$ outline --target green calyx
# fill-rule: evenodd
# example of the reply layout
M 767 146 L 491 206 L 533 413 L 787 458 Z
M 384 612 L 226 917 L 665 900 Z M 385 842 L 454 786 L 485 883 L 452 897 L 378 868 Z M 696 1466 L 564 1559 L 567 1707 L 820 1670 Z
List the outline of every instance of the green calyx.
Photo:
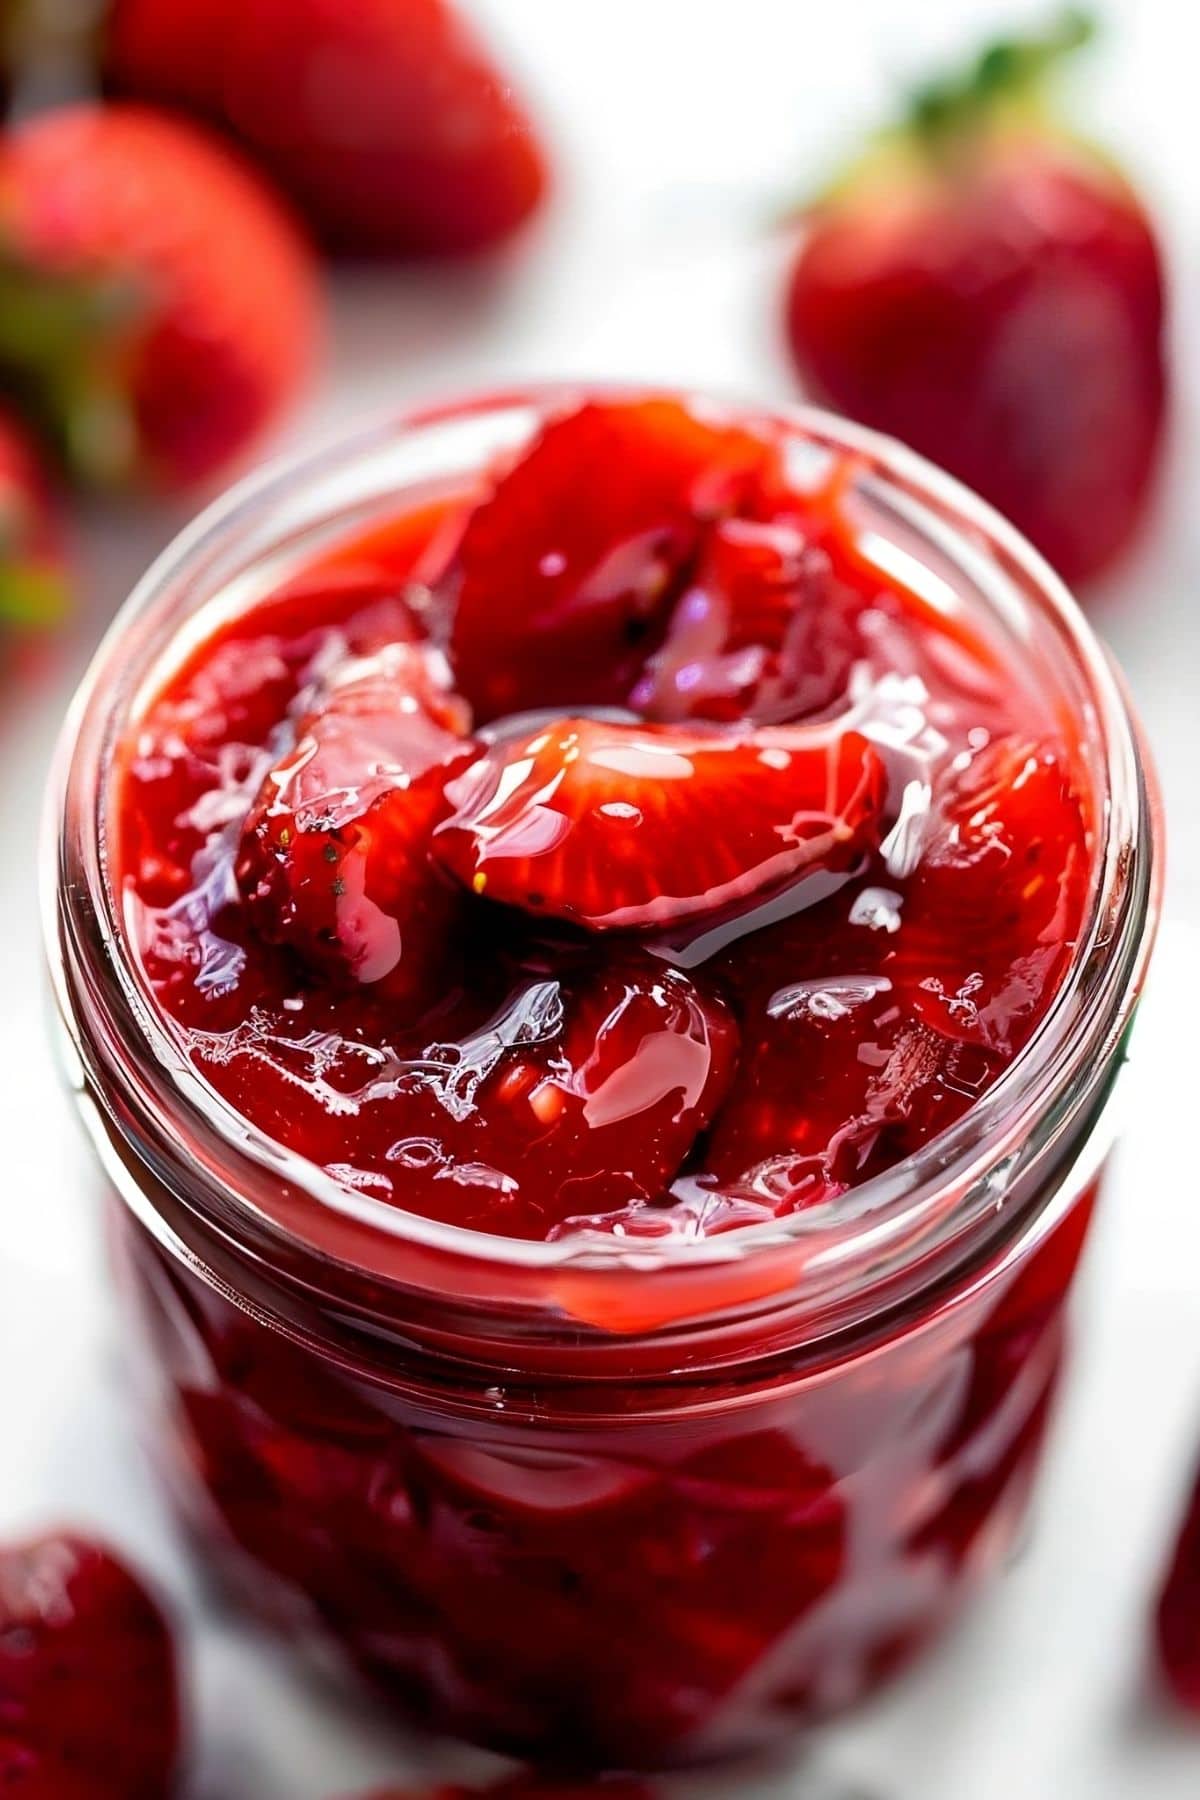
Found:
M 125 278 L 103 274 L 75 275 L 43 272 L 0 249 L 0 391 L 37 430 L 69 476 L 84 486 L 124 486 L 136 475 L 138 446 L 125 377 L 127 352 L 143 310 L 142 297 Z
M 1071 7 L 1042 33 L 997 41 L 984 48 L 961 73 L 932 80 L 918 88 L 911 96 L 905 125 L 908 133 L 933 152 L 976 132 L 1012 110 L 1036 105 L 1045 83 L 1064 59 L 1090 42 L 1097 33 L 1093 16 Z

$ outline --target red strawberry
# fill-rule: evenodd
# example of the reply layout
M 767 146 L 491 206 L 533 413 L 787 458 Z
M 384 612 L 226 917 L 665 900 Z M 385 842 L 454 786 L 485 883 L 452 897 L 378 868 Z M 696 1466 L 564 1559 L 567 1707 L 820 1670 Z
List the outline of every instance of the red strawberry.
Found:
M 0 630 L 7 634 L 54 623 L 64 612 L 67 598 L 66 574 L 57 511 L 45 473 L 23 429 L 15 419 L 0 411 Z
M 726 733 L 669 726 L 616 724 L 574 717 L 495 744 L 447 788 L 454 812 L 436 832 L 435 850 L 466 886 L 492 899 L 584 925 L 594 931 L 649 927 L 720 911 L 817 870 L 847 867 L 878 825 L 886 785 L 880 756 L 861 735 L 828 727 L 770 727 Z
M 857 644 L 847 595 L 838 588 L 829 554 L 792 519 L 762 522 L 734 518 L 720 523 L 709 532 L 693 579 L 675 606 L 662 647 L 650 658 L 630 697 L 631 706 L 648 718 L 670 722 L 688 719 L 775 721 L 825 710 L 845 691 Z
M 1065 132 L 1040 104 L 1042 78 L 1054 61 L 1089 34 L 1076 15 L 1043 41 L 1000 43 L 985 53 L 963 80 L 943 82 L 919 95 L 906 129 L 889 132 L 814 212 L 791 274 L 786 325 L 797 367 L 816 395 L 857 419 L 902 438 L 977 489 L 1023 530 L 1070 582 L 1095 577 L 1124 549 L 1146 512 L 1164 426 L 1163 278 L 1158 244 L 1139 198 L 1107 157 Z
M 382 982 L 398 998 L 429 990 L 453 920 L 453 896 L 429 856 L 430 835 L 443 810 L 446 775 L 471 753 L 465 739 L 470 714 L 450 689 L 442 659 L 422 645 L 394 642 L 370 656 L 344 661 L 327 677 L 312 711 L 298 723 L 294 746 L 269 771 L 243 830 L 236 874 L 256 928 L 267 941 L 287 945 L 302 961 L 326 975 L 371 984 Z
M 1170 1563 L 1157 1602 L 1154 1618 L 1154 1635 L 1160 1671 L 1175 1699 L 1189 1711 L 1200 1714 L 1200 1470 L 1189 1498 Z
M 949 777 L 920 863 L 906 897 L 887 973 L 918 1018 L 946 1036 L 1010 1054 L 1025 1041 L 1055 992 L 1075 945 L 1072 922 L 1081 917 L 1091 859 L 1079 779 L 1063 746 L 1021 738 L 1001 738 Z
M 733 510 L 776 471 L 778 451 L 768 439 L 697 416 L 672 399 L 588 403 L 552 421 L 497 481 L 493 493 L 470 517 L 449 582 L 456 597 L 451 654 L 459 684 L 483 720 L 540 706 L 622 703 L 669 615 L 678 587 L 708 523 Z
M 0 274 L 0 380 L 51 434 L 73 472 L 84 479 L 139 482 L 167 488 L 209 478 L 242 452 L 292 398 L 313 363 L 319 302 L 310 255 L 271 193 L 223 147 L 191 126 L 141 108 L 80 105 L 39 116 L 13 130 L 0 146 L 0 232 L 6 249 Z
M 450 0 L 214 0 L 108 0 L 105 54 L 108 83 L 123 94 L 186 108 L 237 137 L 291 196 L 327 242 L 355 253 L 397 255 L 459 253 L 486 249 L 511 234 L 535 209 L 546 187 L 546 164 L 532 127 L 518 100 Z
M 179 1756 L 180 1720 L 171 1637 L 160 1610 L 132 1574 L 103 1548 L 74 1536 L 52 1536 L 0 1551 L 0 1791 L 13 1800 L 168 1800 Z

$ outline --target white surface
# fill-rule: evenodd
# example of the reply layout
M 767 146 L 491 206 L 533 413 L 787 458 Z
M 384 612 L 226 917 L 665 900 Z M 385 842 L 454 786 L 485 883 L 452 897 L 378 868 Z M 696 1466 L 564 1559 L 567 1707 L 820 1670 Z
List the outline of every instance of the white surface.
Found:
M 1124 151 L 1161 207 L 1175 279 L 1180 348 L 1178 440 L 1158 533 L 1094 611 L 1121 656 L 1159 755 L 1173 837 L 1166 927 L 1126 1091 L 1128 1121 L 1090 1261 L 1083 1339 L 1042 1494 L 1034 1547 L 955 1641 L 876 1707 L 768 1768 L 663 1785 L 671 1797 L 831 1800 L 1194 1800 L 1200 1789 L 1200 1734 L 1162 1715 L 1142 1680 L 1145 1605 L 1200 1424 L 1200 1192 L 1193 1139 L 1200 946 L 1200 515 L 1190 500 L 1200 465 L 1200 313 L 1194 71 L 1200 27 L 1175 0 L 1114 3 L 1109 43 L 1078 82 L 1081 110 Z M 896 76 L 1006 20 L 1001 8 L 951 0 L 857 0 L 816 10 L 776 0 L 480 0 L 556 132 L 562 176 L 558 206 L 522 257 L 498 276 L 374 274 L 338 277 L 330 380 L 282 442 L 289 449 L 393 402 L 521 376 L 620 375 L 703 383 L 768 396 L 792 391 L 775 328 L 783 245 L 767 229 L 782 202 L 823 176 L 858 125 L 874 118 Z M 80 528 L 85 614 L 41 686 L 3 698 L 0 800 L 0 1099 L 8 1173 L 0 1252 L 0 1535 L 62 1516 L 99 1524 L 159 1575 L 190 1624 L 206 1784 L 211 1800 L 317 1800 L 417 1769 L 413 1750 L 289 1675 L 262 1640 L 203 1615 L 122 1422 L 90 1203 L 95 1178 L 45 1047 L 33 873 L 37 802 L 57 719 L 100 625 L 180 519 L 133 512 L 91 516 Z M 471 1757 L 448 1750 L 438 1768 L 473 1768 Z

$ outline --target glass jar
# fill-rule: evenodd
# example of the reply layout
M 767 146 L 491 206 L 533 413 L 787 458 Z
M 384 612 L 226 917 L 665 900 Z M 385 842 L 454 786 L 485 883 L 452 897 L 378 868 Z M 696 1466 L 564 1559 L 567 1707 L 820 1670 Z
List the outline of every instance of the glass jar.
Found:
M 849 500 L 863 543 L 993 616 L 1074 726 L 1095 787 L 1096 860 L 1086 928 L 1065 986 L 1028 1047 L 966 1116 L 914 1156 L 829 1206 L 699 1242 L 516 1242 L 431 1222 L 343 1188 L 239 1119 L 181 1057 L 132 970 L 105 855 L 113 750 L 167 661 L 334 539 L 471 476 L 568 396 L 551 390 L 500 396 L 405 417 L 318 458 L 247 483 L 201 518 L 154 567 L 114 623 L 70 716 L 50 797 L 48 939 L 69 1075 L 112 1186 L 111 1241 L 142 1416 L 175 1505 L 209 1568 L 291 1635 L 333 1648 L 412 1717 L 500 1749 L 603 1764 L 648 1765 L 742 1749 L 857 1698 L 941 1630 L 1010 1545 L 1025 1508 L 1062 1362 L 1065 1304 L 1095 1201 L 1108 1107 L 1152 939 L 1160 861 L 1156 802 L 1134 725 L 1105 656 L 1061 584 L 1014 532 L 971 495 L 898 446 L 808 410 L 779 414 L 798 469 L 854 458 Z

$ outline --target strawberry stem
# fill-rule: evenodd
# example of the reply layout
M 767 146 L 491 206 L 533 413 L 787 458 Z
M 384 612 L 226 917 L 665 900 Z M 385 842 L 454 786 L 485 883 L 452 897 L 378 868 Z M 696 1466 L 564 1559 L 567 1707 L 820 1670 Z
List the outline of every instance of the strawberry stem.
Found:
M 142 296 L 120 275 L 71 276 L 37 270 L 14 256 L 0 253 L 0 386 L 42 436 L 71 476 L 86 484 L 117 485 L 127 479 L 136 462 L 136 431 L 122 380 L 123 353 L 142 312 Z
M 960 137 L 983 126 L 997 107 L 1029 98 L 1062 60 L 1091 41 L 1097 32 L 1094 17 L 1079 9 L 1069 8 L 1043 32 L 1032 36 L 997 40 L 983 49 L 962 73 L 938 78 L 917 89 L 910 98 L 907 122 L 910 130 L 930 148 L 939 148 L 949 137 Z

